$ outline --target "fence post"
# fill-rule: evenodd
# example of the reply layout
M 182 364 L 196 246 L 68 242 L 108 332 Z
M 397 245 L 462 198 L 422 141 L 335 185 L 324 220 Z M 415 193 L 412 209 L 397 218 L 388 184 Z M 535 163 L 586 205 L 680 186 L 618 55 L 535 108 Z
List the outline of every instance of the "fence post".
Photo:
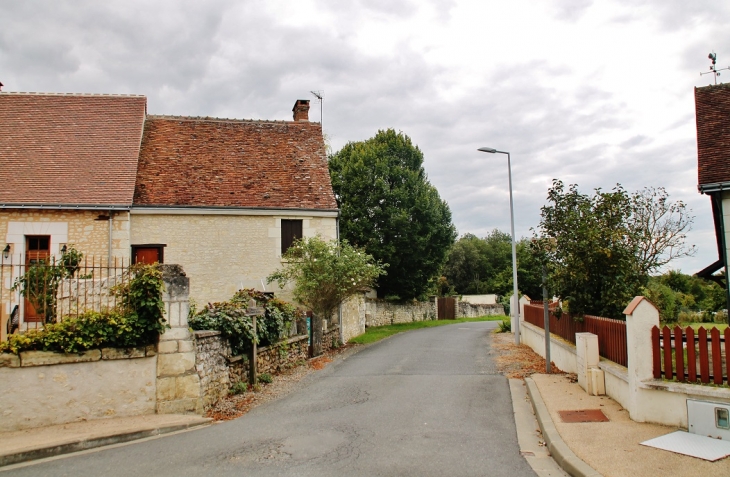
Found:
M 157 349 L 157 414 L 193 413 L 203 414 L 203 403 L 199 376 L 196 369 L 196 353 L 194 339 L 189 330 L 187 320 L 189 309 L 189 279 L 180 265 L 162 265 L 164 286 L 163 297 L 166 318 L 170 327 L 160 336 Z
M 643 381 L 654 379 L 652 339 L 652 328 L 659 325 L 659 314 L 657 309 L 649 300 L 642 296 L 636 296 L 623 312 L 626 316 L 627 348 L 628 359 L 629 403 L 628 409 L 631 419 L 638 422 L 646 422 L 652 407 L 650 391 L 641 387 Z

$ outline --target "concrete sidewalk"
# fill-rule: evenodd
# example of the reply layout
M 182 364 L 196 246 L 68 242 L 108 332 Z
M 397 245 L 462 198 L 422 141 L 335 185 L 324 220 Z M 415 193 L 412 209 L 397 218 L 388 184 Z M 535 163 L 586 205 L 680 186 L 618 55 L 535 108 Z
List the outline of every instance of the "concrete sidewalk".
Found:
M 210 424 L 211 419 L 195 415 L 168 415 L 154 414 L 140 416 L 92 420 L 4 433 L 0 434 L 0 470 L 5 466 L 58 455 L 155 436 L 202 426 Z
M 673 432 L 678 429 L 668 427 L 631 421 L 627 411 L 607 396 L 590 396 L 566 375 L 532 375 L 526 382 L 536 415 L 553 458 L 570 474 L 576 476 L 632 477 L 660 475 L 666 477 L 730 476 L 730 458 L 712 462 L 640 445 L 643 441 Z M 557 411 L 599 409 L 608 417 L 609 422 L 580 423 L 563 423 Z

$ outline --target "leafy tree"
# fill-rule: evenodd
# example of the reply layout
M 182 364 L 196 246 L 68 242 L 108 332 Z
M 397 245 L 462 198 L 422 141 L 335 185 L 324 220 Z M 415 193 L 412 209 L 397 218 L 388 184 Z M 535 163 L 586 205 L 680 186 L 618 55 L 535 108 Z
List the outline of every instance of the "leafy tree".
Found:
M 460 294 L 494 293 L 501 295 L 511 295 L 513 288 L 512 258 L 511 251 L 511 236 L 496 229 L 482 239 L 472 234 L 466 234 L 459 239 L 450 250 L 444 273 L 450 285 Z M 531 252 L 530 241 L 525 238 L 517 242 L 518 284 L 520 290 L 533 298 L 541 295 L 541 275 L 540 266 L 535 257 Z
M 390 129 L 377 132 L 375 137 L 365 141 L 348 143 L 338 152 L 330 157 L 329 168 L 335 195 L 341 211 L 341 236 L 355 246 L 362 247 L 378 261 L 390 265 L 389 273 L 377 279 L 378 296 L 396 296 L 402 299 L 418 298 L 425 294 L 435 283 L 447 254 L 456 237 L 449 207 L 440 197 L 435 187 L 428 182 L 423 166 L 423 154 L 405 134 Z
M 319 236 L 298 241 L 283 254 L 286 262 L 283 268 L 272 273 L 268 278 L 269 283 L 276 281 L 282 289 L 288 282 L 294 282 L 293 296 L 298 302 L 308 307 L 313 311 L 312 333 L 312 348 L 314 357 L 322 353 L 323 319 L 330 318 L 343 300 L 373 285 L 376 279 L 385 273 L 384 267 L 374 260 L 372 256 L 350 245 L 344 239 L 339 245 L 334 241 L 326 242 Z
M 633 194 L 631 198 L 632 204 L 632 211 L 628 226 L 633 232 L 632 236 L 636 241 L 639 257 L 639 264 L 641 272 L 647 275 L 658 270 L 665 265 L 675 259 L 694 255 L 696 251 L 695 245 L 686 245 L 686 233 L 691 230 L 694 217 L 690 215 L 690 211 L 682 201 L 670 202 L 668 194 L 664 188 L 657 188 L 649 187 Z
M 567 190 L 561 181 L 555 179 L 548 193 L 548 205 L 541 208 L 540 237 L 535 240 L 537 257 L 543 254 L 549 266 L 549 283 L 555 293 L 567 303 L 569 311 L 576 316 L 591 314 L 617 318 L 623 318 L 622 311 L 633 296 L 645 285 L 648 278 L 642 271 L 640 266 L 637 241 L 629 225 L 632 212 L 632 198 L 619 184 L 610 192 L 604 192 L 597 188 L 592 196 L 579 193 L 576 185 L 570 185 Z

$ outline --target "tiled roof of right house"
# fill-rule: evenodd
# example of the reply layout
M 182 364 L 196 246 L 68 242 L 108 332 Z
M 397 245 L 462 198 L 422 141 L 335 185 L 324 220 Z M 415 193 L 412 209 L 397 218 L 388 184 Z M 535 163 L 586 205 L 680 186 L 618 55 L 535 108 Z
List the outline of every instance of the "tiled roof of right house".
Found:
M 321 126 L 308 121 L 308 101 L 298 101 L 295 105 L 295 121 L 258 121 L 209 118 L 150 116 L 146 118 L 137 174 L 134 203 L 136 207 L 165 207 L 299 209 L 337 210 L 337 206 L 331 184 Z
M 698 183 L 700 187 L 715 184 L 730 183 L 730 84 L 719 84 L 695 89 L 698 159 Z

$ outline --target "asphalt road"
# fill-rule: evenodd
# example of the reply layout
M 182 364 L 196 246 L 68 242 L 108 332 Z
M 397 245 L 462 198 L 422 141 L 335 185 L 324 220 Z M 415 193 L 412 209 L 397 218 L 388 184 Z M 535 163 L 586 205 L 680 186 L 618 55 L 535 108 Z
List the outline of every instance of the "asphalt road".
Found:
M 489 355 L 490 331 L 497 325 L 493 322 L 478 322 L 419 330 L 397 335 L 367 348 L 308 377 L 303 387 L 285 397 L 257 408 L 241 418 L 199 430 L 45 462 L 11 471 L 1 475 L 36 476 L 238 476 L 242 475 L 265 476 L 509 476 L 514 477 L 535 475 L 519 452 L 507 378 L 497 373 Z

